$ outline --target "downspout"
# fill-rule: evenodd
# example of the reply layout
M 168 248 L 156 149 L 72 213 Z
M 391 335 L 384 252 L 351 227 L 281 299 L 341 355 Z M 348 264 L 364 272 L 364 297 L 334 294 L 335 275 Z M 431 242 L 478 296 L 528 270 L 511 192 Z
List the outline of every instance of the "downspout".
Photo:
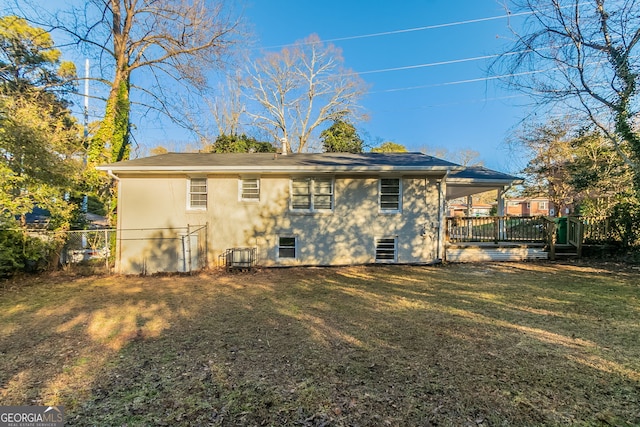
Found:
M 117 220 L 116 225 L 116 239 L 118 247 L 116 251 L 117 255 L 115 259 L 117 264 L 113 268 L 118 272 L 120 272 L 121 262 L 122 246 L 121 231 L 121 216 L 119 211 L 121 199 L 121 181 L 119 177 L 113 173 L 111 169 L 107 169 L 107 175 L 117 182 L 117 195 L 116 216 Z

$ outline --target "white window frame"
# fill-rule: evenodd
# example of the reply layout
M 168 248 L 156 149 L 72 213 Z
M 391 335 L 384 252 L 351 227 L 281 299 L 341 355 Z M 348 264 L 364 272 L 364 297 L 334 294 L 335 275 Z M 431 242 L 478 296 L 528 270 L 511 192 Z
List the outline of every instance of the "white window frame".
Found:
M 293 235 L 278 235 L 277 256 L 277 260 L 298 260 L 298 240 L 297 236 Z M 283 247 L 287 249 L 293 248 L 294 253 L 294 257 L 282 257 L 280 251 Z M 293 247 L 289 246 L 281 246 L 281 239 L 293 239 Z
M 375 238 L 374 243 L 374 248 L 375 254 L 374 258 L 376 263 L 397 263 L 398 257 L 398 240 L 397 236 L 384 236 Z M 378 248 L 381 241 L 387 241 L 393 241 L 393 259 L 385 258 L 378 258 Z
M 379 212 L 384 213 L 400 213 L 402 210 L 402 201 L 403 187 L 402 178 L 398 177 L 379 177 L 378 182 L 378 202 Z M 382 203 L 382 195 L 383 197 L 382 188 L 382 184 L 383 180 L 387 180 L 389 179 L 398 180 L 398 207 L 394 209 L 383 208 Z
M 208 205 L 209 201 L 208 192 L 208 181 L 207 177 L 197 176 L 187 178 L 187 199 L 186 201 L 188 210 L 207 210 Z M 192 180 L 204 180 L 204 192 L 196 192 L 192 191 Z M 193 205 L 192 195 L 202 195 L 203 193 L 205 197 L 204 200 L 205 203 L 204 206 L 200 205 Z
M 252 177 L 241 177 L 238 181 L 238 188 L 239 200 L 243 202 L 253 202 L 255 203 L 260 201 L 261 187 L 260 178 L 256 177 Z M 244 188 L 244 181 L 255 181 L 257 186 L 257 198 L 245 197 Z
M 332 212 L 335 207 L 335 178 L 332 176 L 305 176 L 301 177 L 290 177 L 290 210 L 294 212 L 306 212 L 304 213 L 313 212 Z M 309 192 L 308 194 L 309 200 L 309 208 L 295 208 L 293 203 L 294 193 L 294 181 L 300 181 L 302 180 L 307 180 Z M 315 199 L 319 196 L 330 196 L 330 208 L 316 208 L 317 203 Z M 330 185 L 330 193 L 318 193 L 316 187 L 316 181 L 329 181 Z
M 546 201 L 539 201 L 538 204 L 538 209 L 543 210 L 548 210 L 548 202 Z

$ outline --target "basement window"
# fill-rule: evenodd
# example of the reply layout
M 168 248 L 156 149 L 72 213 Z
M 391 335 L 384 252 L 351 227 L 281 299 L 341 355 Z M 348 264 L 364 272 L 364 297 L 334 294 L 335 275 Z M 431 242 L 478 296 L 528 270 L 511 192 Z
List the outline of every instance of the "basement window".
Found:
M 280 236 L 278 243 L 278 258 L 283 259 L 295 259 L 297 250 L 296 245 L 296 237 L 288 236 Z
M 397 237 L 385 237 L 376 239 L 376 246 L 375 259 L 377 263 L 392 263 L 397 262 Z

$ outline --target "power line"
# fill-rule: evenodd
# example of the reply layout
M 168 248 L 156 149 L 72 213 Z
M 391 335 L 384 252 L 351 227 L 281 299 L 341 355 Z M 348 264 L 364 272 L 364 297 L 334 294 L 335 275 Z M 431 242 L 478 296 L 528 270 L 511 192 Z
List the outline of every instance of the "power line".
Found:
M 385 90 L 373 91 L 368 92 L 368 94 L 387 93 L 421 89 L 454 85 L 494 80 L 509 77 L 515 77 L 549 71 L 548 69 L 546 70 L 537 70 L 525 72 L 509 74 L 494 76 L 479 78 L 455 81 L 432 84 L 390 89 Z
M 490 21 L 528 15 L 533 15 L 541 10 L 529 11 L 513 13 L 509 12 L 503 15 L 472 19 L 432 25 L 382 32 L 359 35 L 341 37 L 312 42 L 305 42 L 303 41 L 292 43 L 263 47 L 263 49 L 273 49 L 298 45 L 305 45 L 328 42 L 346 41 L 367 38 L 376 37 L 422 31 L 470 24 Z M 573 5 L 559 6 L 562 9 L 573 7 Z M 576 6 L 584 6 L 589 2 L 581 2 Z
M 349 73 L 350 74 L 355 74 L 360 75 L 395 71 L 399 71 L 445 65 L 468 62 L 496 58 L 500 56 L 508 56 L 531 52 L 531 50 L 522 50 L 524 51 L 510 52 L 502 54 L 495 54 L 475 57 L 471 57 L 452 60 L 435 62 L 406 66 L 383 69 Z
M 496 97 L 471 99 L 459 101 L 444 103 L 401 108 L 399 109 L 390 109 L 376 110 L 375 114 L 401 111 L 409 111 L 426 109 L 435 108 L 440 108 L 447 107 L 470 104 L 476 104 L 511 99 L 516 98 L 520 98 L 528 95 L 522 94 L 518 94 L 516 95 L 512 95 Z
M 533 12 L 520 12 L 518 13 L 510 13 L 503 15 L 459 21 L 447 23 L 430 25 L 426 26 L 382 32 L 351 36 L 341 37 L 324 40 L 316 42 L 301 42 L 264 47 L 264 49 L 272 49 L 298 45 L 312 44 L 326 42 L 346 41 L 351 40 L 383 36 L 399 34 L 429 30 L 476 23 L 489 21 L 507 18 L 533 14 Z

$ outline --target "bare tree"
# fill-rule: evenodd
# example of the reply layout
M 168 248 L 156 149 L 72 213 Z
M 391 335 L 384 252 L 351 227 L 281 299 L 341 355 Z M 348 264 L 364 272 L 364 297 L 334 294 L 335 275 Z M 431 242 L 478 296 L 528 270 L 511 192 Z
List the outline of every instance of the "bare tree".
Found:
M 456 150 L 450 151 L 446 148 L 440 147 L 435 147 L 423 146 L 420 151 L 424 154 L 443 159 L 465 166 L 483 166 L 483 161 L 479 152 L 470 148 L 463 148 Z
M 189 123 L 188 127 L 198 136 L 201 149 L 206 151 L 215 139 L 223 135 L 238 135 L 246 132 L 244 119 L 246 115 L 245 99 L 242 90 L 243 77 L 239 69 L 231 73 L 220 73 L 216 87 L 207 92 L 201 103 L 201 108 L 192 108 L 188 102 L 184 102 L 184 119 Z
M 216 123 L 219 135 L 232 135 L 237 134 L 241 126 L 241 118 L 245 111 L 244 100 L 242 96 L 241 83 L 242 78 L 238 72 L 231 76 L 227 76 L 226 83 L 220 83 L 218 86 L 218 92 L 212 100 L 208 100 L 208 105 L 212 115 Z
M 493 72 L 502 75 L 510 75 L 509 83 L 534 97 L 545 110 L 553 103 L 561 103 L 579 113 L 603 132 L 629 167 L 634 171 L 636 189 L 640 190 L 640 136 L 637 128 L 640 111 L 638 85 L 639 74 L 638 47 L 640 40 L 640 0 L 513 0 L 504 6 L 511 13 L 525 13 L 527 17 L 520 30 L 512 28 L 517 42 L 493 66 Z
M 364 81 L 356 74 L 343 68 L 343 61 L 340 50 L 331 44 L 324 45 L 317 35 L 312 35 L 290 47 L 287 47 L 276 53 L 269 53 L 263 58 L 255 62 L 249 72 L 250 98 L 258 104 L 259 112 L 250 113 L 257 126 L 268 132 L 275 141 L 279 140 L 283 141 L 283 151 L 303 152 L 308 150 L 321 125 L 336 120 L 358 120 L 358 101 L 367 89 Z
M 205 71 L 219 65 L 232 43 L 237 24 L 229 15 L 221 1 L 195 0 L 90 0 L 49 17 L 40 18 L 38 5 L 32 6 L 34 12 L 30 13 L 32 21 L 48 20 L 49 27 L 64 33 L 71 43 L 80 46 L 98 61 L 102 74 L 98 80 L 108 86 L 104 117 L 91 142 L 89 153 L 90 161 L 117 161 L 129 158 L 130 146 L 130 122 L 131 90 L 137 90 L 147 109 L 162 112 L 179 124 L 187 124 L 179 110 L 173 108 L 172 97 L 189 91 L 193 93 L 203 89 L 207 83 Z M 105 147 L 110 148 L 110 154 L 105 159 Z M 139 74 L 140 78 L 131 78 Z

